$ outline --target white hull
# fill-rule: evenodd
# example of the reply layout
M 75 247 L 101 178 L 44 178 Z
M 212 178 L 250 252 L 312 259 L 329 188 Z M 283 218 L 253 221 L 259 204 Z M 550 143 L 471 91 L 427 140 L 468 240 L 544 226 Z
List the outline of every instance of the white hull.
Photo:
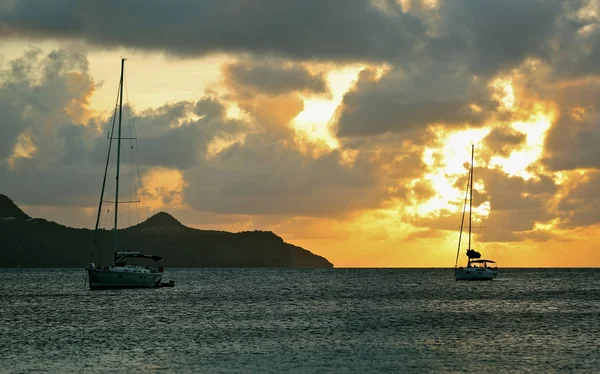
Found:
M 497 270 L 493 270 L 489 268 L 465 267 L 467 268 L 461 268 L 455 269 L 455 280 L 491 280 L 497 276 Z
M 162 279 L 163 273 L 159 272 L 141 271 L 127 271 L 122 268 L 116 267 L 112 267 L 108 269 L 87 269 L 90 289 L 103 289 L 126 288 L 151 288 L 158 287 L 160 284 Z

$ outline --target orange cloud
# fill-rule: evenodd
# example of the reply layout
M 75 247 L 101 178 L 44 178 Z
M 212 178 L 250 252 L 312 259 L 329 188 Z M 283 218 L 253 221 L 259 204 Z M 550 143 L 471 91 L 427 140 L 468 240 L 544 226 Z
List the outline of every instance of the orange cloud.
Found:
M 177 169 L 155 167 L 149 170 L 142 178 L 142 186 L 139 192 L 140 199 L 144 207 L 148 208 L 152 211 L 156 211 L 168 207 L 172 209 L 182 208 L 183 204 L 183 190 L 186 185 L 182 172 Z

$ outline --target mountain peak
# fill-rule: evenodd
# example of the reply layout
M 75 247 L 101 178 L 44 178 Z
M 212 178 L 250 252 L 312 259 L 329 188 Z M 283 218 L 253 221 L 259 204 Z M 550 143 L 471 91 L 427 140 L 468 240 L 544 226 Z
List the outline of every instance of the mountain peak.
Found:
M 159 212 L 149 218 L 145 221 L 141 223 L 141 226 L 148 227 L 182 227 L 183 225 L 175 218 L 171 215 L 165 212 Z
M 22 211 L 10 198 L 0 193 L 0 218 L 7 218 L 12 217 L 16 219 L 26 219 L 31 218 L 27 214 Z

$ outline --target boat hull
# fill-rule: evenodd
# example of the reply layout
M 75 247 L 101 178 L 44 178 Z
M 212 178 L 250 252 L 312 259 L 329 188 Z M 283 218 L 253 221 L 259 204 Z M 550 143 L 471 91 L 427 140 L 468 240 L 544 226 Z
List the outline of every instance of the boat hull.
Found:
M 128 272 L 99 269 L 87 269 L 90 290 L 105 289 L 143 288 L 152 288 L 159 287 L 163 274 L 159 272 L 149 272 L 145 273 L 137 272 L 128 273 Z
M 455 270 L 455 280 L 464 280 L 475 281 L 482 280 L 480 281 L 487 280 L 493 280 L 497 275 L 497 270 L 493 270 L 488 268 L 483 268 L 468 267 L 464 268 L 460 268 Z

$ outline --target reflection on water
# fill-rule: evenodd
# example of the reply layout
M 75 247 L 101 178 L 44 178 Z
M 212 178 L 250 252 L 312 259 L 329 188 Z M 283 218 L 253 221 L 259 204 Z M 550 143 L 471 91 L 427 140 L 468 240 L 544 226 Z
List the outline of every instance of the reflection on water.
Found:
M 0 269 L 0 354 L 0 372 L 28 373 L 33 371 L 64 372 L 380 372 L 523 372 L 568 371 L 597 372 L 600 367 L 597 343 L 600 339 L 600 271 L 593 269 L 503 269 L 499 279 L 489 282 L 456 282 L 450 269 L 337 269 L 315 270 L 265 269 L 168 269 L 165 278 L 175 280 L 176 288 L 136 290 L 88 291 L 83 269 Z

